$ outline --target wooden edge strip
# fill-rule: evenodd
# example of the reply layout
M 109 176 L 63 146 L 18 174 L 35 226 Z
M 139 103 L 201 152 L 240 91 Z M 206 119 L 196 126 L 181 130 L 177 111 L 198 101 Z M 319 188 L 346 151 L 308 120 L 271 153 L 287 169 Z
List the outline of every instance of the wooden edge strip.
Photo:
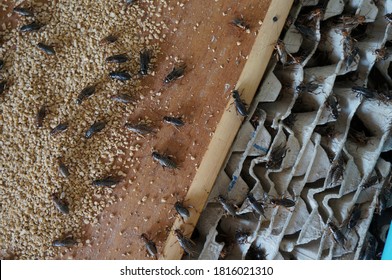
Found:
M 199 167 L 188 192 L 185 199 L 187 205 L 191 205 L 194 208 L 190 208 L 191 216 L 185 223 L 179 216 L 174 222 L 171 231 L 165 243 L 160 259 L 176 260 L 181 258 L 183 254 L 183 250 L 174 234 L 174 229 L 180 229 L 185 236 L 190 236 L 194 229 L 207 200 L 210 192 L 219 173 L 240 127 L 244 119 L 238 115 L 231 99 L 228 103 Z M 254 96 L 267 66 L 275 46 L 294 0 L 285 1 L 271 0 L 268 10 L 251 51 L 237 83 L 237 88 L 241 94 L 241 98 L 249 105 Z M 229 110 L 230 105 L 234 107 Z

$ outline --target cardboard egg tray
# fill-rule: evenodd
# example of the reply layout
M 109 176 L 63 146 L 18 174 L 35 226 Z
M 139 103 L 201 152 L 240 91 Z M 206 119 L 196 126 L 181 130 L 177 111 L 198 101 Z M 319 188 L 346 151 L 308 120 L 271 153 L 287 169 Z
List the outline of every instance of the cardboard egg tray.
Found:
M 355 86 L 365 87 L 375 92 L 388 92 L 392 85 L 392 80 L 388 72 L 392 57 L 389 42 L 392 36 L 391 25 L 384 16 L 392 11 L 392 1 L 387 1 L 353 0 L 349 1 L 332 0 L 328 1 L 303 1 L 292 8 L 290 15 L 294 23 L 288 26 L 282 39 L 288 54 L 284 61 L 279 57 L 273 56 L 258 92 L 249 108 L 250 114 L 244 121 L 211 193 L 197 225 L 199 235 L 198 244 L 202 249 L 197 259 L 247 259 L 251 250 L 261 250 L 265 259 L 358 259 L 362 248 L 366 242 L 366 234 L 373 216 L 378 209 L 380 191 L 390 186 L 391 165 L 379 157 L 381 153 L 392 149 L 391 131 L 392 101 L 378 98 L 368 98 L 351 90 Z M 220 194 L 229 202 L 237 206 L 237 215 L 228 215 L 217 199 Z M 249 203 L 247 196 L 249 192 L 264 206 L 265 216 L 255 213 Z M 355 204 L 362 211 L 355 227 L 349 228 L 348 223 Z M 296 202 L 294 207 L 275 206 L 270 200 L 286 198 Z M 343 243 L 336 242 L 328 224 L 332 222 L 344 236 Z M 303 35 L 298 29 L 298 25 L 310 26 L 312 33 Z M 320 6 L 324 9 L 321 16 L 308 16 Z M 384 50 L 386 54 L 380 58 L 376 50 Z M 238 236 L 242 233 L 246 235 L 241 240 Z

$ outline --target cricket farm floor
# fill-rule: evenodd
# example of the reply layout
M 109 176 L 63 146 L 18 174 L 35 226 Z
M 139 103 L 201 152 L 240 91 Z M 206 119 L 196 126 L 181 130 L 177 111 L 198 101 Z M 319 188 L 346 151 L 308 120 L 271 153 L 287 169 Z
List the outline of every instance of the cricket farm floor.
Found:
M 195 175 L 217 125 L 228 103 L 232 102 L 230 95 L 241 73 L 271 0 L 228 1 L 218 0 L 205 2 L 193 0 L 169 1 L 137 1 L 138 9 L 145 10 L 153 3 L 158 2 L 162 7 L 159 17 L 166 25 L 156 41 L 156 51 L 151 67 L 152 74 L 141 78 L 137 99 L 131 113 L 119 120 L 121 125 L 130 120 L 149 120 L 150 125 L 156 129 L 156 133 L 144 136 L 135 135 L 120 129 L 118 133 L 126 135 L 128 146 L 123 145 L 124 154 L 114 153 L 113 165 L 123 176 L 121 183 L 114 187 L 111 196 L 116 202 L 108 204 L 98 213 L 95 222 L 85 224 L 82 220 L 78 226 L 80 230 L 78 245 L 70 248 L 55 248 L 52 256 L 36 255 L 36 258 L 75 259 L 150 259 L 140 235 L 145 233 L 154 241 L 161 252 L 175 216 L 174 203 L 184 197 Z M 153 150 L 172 156 L 180 168 L 172 170 L 162 167 L 150 157 Z M 186 64 L 185 74 L 182 78 L 167 84 L 162 83 L 165 77 L 180 61 Z M 7 16 L 14 7 L 6 1 L 3 5 L 5 9 L 0 18 L 0 24 L 11 22 L 13 28 L 19 28 L 18 15 Z M 1 258 L 33 258 L 34 254 L 24 255 L 6 243 L 2 245 Z M 186 124 L 178 129 L 162 122 L 162 117 L 167 115 L 181 116 Z M 249 26 L 248 31 L 231 24 L 232 19 L 243 18 Z M 122 13 L 131 13 L 133 8 L 124 6 L 123 1 L 118 1 Z M 18 234 L 11 224 L 2 224 L 1 231 L 7 232 L 11 230 Z M 7 210 L 2 207 L 1 212 L 3 219 Z M 148 21 L 149 14 L 145 13 L 144 20 Z M 42 145 L 39 149 L 49 149 Z M 36 153 L 42 152 L 37 148 Z M 57 8 L 55 2 L 52 7 Z

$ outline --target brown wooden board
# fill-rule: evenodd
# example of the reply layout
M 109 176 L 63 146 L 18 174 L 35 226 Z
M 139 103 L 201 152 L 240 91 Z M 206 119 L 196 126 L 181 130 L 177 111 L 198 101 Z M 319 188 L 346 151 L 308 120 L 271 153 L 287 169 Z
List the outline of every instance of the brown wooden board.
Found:
M 132 146 L 141 145 L 134 153 L 135 162 L 130 169 L 126 169 L 123 163 L 128 155 L 117 157 L 117 164 L 126 175 L 125 182 L 114 189 L 114 195 L 119 199 L 116 203 L 107 207 L 98 220 L 98 224 L 84 226 L 82 245 L 72 249 L 60 249 L 58 258 L 93 259 L 149 259 L 139 235 L 145 232 L 157 245 L 160 258 L 175 259 L 180 258 L 181 254 L 177 243 L 172 246 L 173 240 L 170 234 L 175 214 L 173 205 L 177 198 L 181 200 L 191 186 L 190 192 L 184 200 L 185 204 L 194 206 L 190 223 L 195 224 L 219 169 L 242 120 L 235 112 L 230 95 L 232 89 L 239 88 L 245 101 L 249 103 L 258 85 L 290 6 L 279 7 L 278 1 L 260 0 L 240 1 L 209 1 L 207 6 L 205 2 L 193 0 L 188 1 L 168 1 L 161 15 L 168 27 L 164 32 L 166 37 L 160 45 L 160 51 L 153 66 L 155 74 L 142 80 L 143 96 L 132 115 L 133 120 L 148 117 L 159 130 L 154 136 L 140 137 L 129 135 Z M 154 149 L 173 156 L 180 168 L 175 170 L 164 169 L 151 159 L 151 153 Z M 184 77 L 168 85 L 163 85 L 163 79 L 172 69 L 176 59 L 184 61 L 187 65 Z M 162 115 L 171 114 L 183 117 L 186 125 L 178 130 L 161 122 Z M 248 33 L 230 23 L 235 17 L 243 18 L 250 27 Z M 169 239 L 164 250 L 164 242 L 169 234 Z M 141 1 L 141 7 L 147 8 L 146 4 Z M 268 17 L 264 18 L 269 7 Z M 271 19 L 277 16 L 277 22 Z M 216 139 L 210 145 L 211 139 Z
M 191 218 L 184 223 L 182 219 L 177 218 L 173 226 L 171 233 L 168 237 L 162 258 L 167 259 L 177 259 L 181 258 L 183 251 L 173 233 L 175 229 L 180 229 L 189 237 L 195 226 L 217 176 L 236 135 L 243 120 L 236 111 L 232 103 L 228 103 L 224 112 L 218 124 L 214 135 L 204 156 L 185 199 L 190 206 L 191 204 L 194 208 Z M 272 1 L 248 58 L 236 85 L 245 103 L 249 104 L 253 98 L 269 61 L 275 45 L 289 12 L 292 1 L 286 6 L 282 6 L 276 1 Z

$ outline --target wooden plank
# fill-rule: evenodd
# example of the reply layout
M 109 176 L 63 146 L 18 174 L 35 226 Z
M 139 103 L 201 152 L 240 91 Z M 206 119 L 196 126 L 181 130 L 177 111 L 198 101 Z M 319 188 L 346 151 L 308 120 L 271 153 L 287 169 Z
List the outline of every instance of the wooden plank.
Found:
M 183 251 L 174 235 L 174 229 L 181 229 L 186 236 L 191 235 L 203 209 L 218 174 L 221 169 L 227 154 L 243 121 L 236 112 L 235 108 L 231 107 L 232 99 L 228 103 L 212 139 L 195 176 L 185 199 L 187 205 L 193 205 L 191 217 L 185 223 L 178 217 L 175 221 L 171 231 L 167 239 L 160 259 L 171 259 L 169 260 L 182 259 Z M 239 78 L 236 88 L 242 94 L 241 97 L 248 105 L 253 98 L 264 73 L 273 51 L 275 44 L 284 25 L 293 2 L 293 0 L 286 1 L 284 5 L 278 0 L 272 0 L 262 25 L 256 38 L 248 59 Z

